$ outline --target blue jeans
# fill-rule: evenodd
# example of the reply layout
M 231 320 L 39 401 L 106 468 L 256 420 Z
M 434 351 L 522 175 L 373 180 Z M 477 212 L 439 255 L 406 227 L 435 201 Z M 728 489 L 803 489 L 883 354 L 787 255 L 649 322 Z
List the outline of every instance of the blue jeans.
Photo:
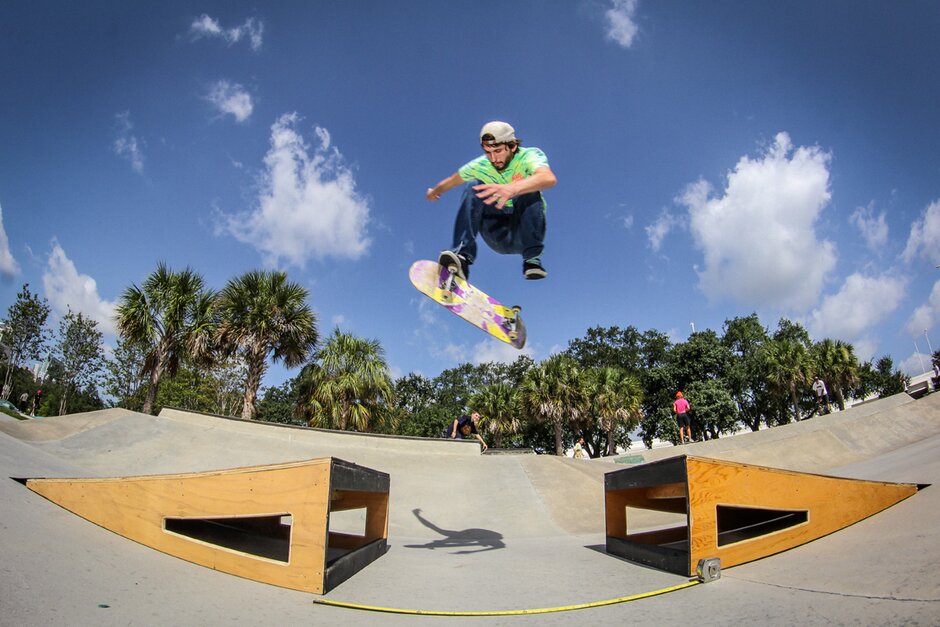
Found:
M 455 222 L 452 250 L 465 258 L 471 265 L 477 256 L 476 238 L 479 233 L 494 252 L 502 254 L 521 254 L 524 260 L 542 255 L 546 227 L 545 208 L 544 200 L 538 191 L 513 198 L 513 207 L 505 207 L 501 210 L 486 204 L 476 196 L 473 186 L 481 184 L 479 180 L 471 180 L 465 186 Z

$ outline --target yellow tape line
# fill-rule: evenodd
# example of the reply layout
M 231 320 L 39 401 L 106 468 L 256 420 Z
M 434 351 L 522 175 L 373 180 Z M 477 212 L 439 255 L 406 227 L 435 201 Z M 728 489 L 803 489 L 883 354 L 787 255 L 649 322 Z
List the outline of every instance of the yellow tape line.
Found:
M 698 585 L 700 581 L 696 579 L 685 583 L 650 592 L 601 601 L 573 605 L 533 609 L 486 611 L 451 611 L 408 609 L 383 607 L 350 603 L 325 599 L 315 599 L 313 603 L 351 609 L 387 613 L 415 615 L 456 616 L 497 616 L 542 614 L 592 608 L 639 600 L 665 594 Z

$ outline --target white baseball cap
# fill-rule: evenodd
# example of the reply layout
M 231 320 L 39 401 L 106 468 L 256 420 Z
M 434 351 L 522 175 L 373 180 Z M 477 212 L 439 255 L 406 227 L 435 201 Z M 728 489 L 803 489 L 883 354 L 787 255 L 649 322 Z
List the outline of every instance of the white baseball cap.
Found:
M 482 128 L 480 134 L 482 143 L 485 136 L 489 135 L 494 138 L 486 143 L 491 145 L 508 143 L 516 141 L 515 132 L 513 127 L 507 123 L 500 121 L 492 121 L 485 124 Z

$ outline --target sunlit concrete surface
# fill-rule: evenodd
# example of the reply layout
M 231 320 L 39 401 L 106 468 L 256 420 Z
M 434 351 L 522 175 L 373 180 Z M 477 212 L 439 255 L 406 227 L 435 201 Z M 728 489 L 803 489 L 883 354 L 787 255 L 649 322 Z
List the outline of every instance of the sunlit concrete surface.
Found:
M 614 459 L 584 460 L 520 454 L 481 454 L 475 443 L 359 435 L 295 428 L 166 410 L 157 418 L 118 409 L 24 422 L 0 421 L 0 625 L 220 624 L 454 625 L 685 624 L 940 624 L 940 485 L 927 489 L 885 511 L 835 534 L 778 555 L 723 571 L 718 581 L 634 602 L 550 614 L 468 618 L 390 614 L 316 605 L 317 595 L 291 591 L 213 571 L 149 549 L 81 519 L 7 478 L 124 476 L 190 472 L 333 456 L 390 474 L 389 552 L 321 598 L 389 608 L 454 611 L 522 610 L 590 603 L 658 590 L 683 583 L 688 579 L 636 565 L 605 553 L 603 474 L 626 466 L 682 453 L 848 477 L 925 484 L 940 484 L 940 393 L 917 400 L 901 395 L 805 422 L 710 442 L 646 451 L 630 451 Z

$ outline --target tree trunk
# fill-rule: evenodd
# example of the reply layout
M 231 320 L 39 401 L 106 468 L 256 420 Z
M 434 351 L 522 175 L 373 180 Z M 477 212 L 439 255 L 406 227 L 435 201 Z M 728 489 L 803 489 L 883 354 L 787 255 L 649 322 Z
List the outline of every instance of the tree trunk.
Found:
M 253 419 L 255 414 L 255 403 L 257 395 L 265 370 L 264 354 L 259 361 L 256 355 L 251 355 L 248 359 L 248 371 L 244 395 L 242 413 L 241 418 L 249 420 Z
M 794 421 L 800 421 L 800 417 L 799 404 L 795 385 L 792 385 L 790 390 L 791 394 L 791 401 L 793 405 L 794 414 Z
M 840 385 L 833 385 L 833 391 L 836 397 L 837 402 L 841 411 L 845 411 L 845 405 L 844 396 Z
M 159 363 L 150 374 L 150 382 L 143 406 L 141 411 L 145 414 L 151 414 L 154 406 L 158 390 L 160 379 L 162 375 L 162 367 Z
M 564 456 L 564 451 L 562 439 L 562 426 L 561 419 L 559 418 L 554 420 L 554 430 L 555 438 L 556 456 Z

